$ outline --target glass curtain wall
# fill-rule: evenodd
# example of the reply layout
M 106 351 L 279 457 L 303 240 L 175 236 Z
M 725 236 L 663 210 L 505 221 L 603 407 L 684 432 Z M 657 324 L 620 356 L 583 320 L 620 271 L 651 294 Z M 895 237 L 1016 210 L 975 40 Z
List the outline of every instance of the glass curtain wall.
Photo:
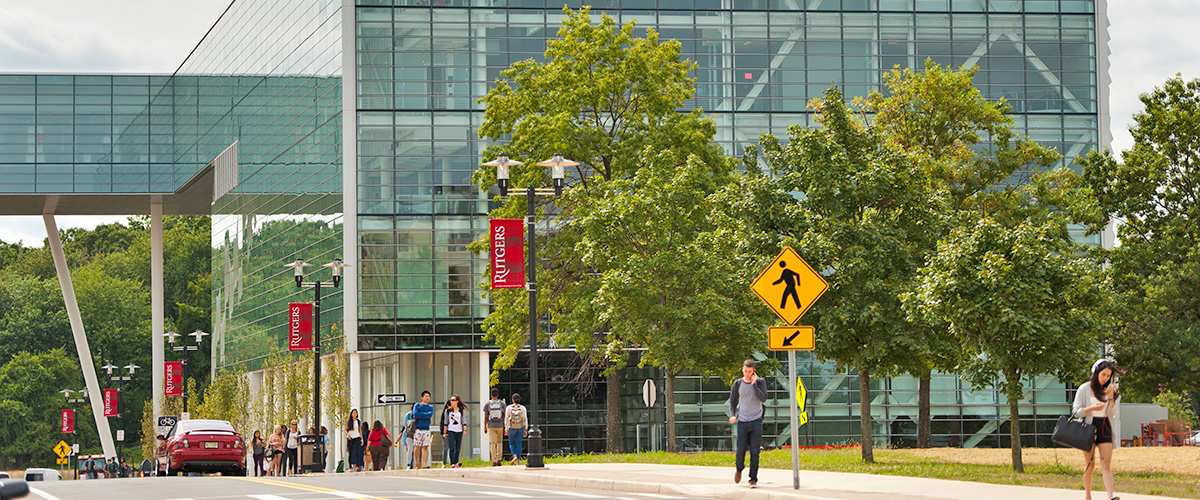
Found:
M 323 280 L 321 326 L 324 353 L 340 348 L 343 337 L 341 289 L 329 287 L 330 273 L 319 266 L 342 256 L 341 1 L 240 0 L 236 1 L 173 77 L 181 139 L 179 162 L 205 164 L 222 153 L 237 158 L 233 171 L 216 172 L 216 176 L 234 180 L 218 186 L 213 208 L 213 256 L 214 366 L 257 370 L 274 351 L 287 355 L 286 311 L 288 302 L 312 302 L 313 290 L 294 286 L 292 270 L 283 266 L 299 258 L 315 265 L 306 270 L 313 280 Z
M 359 151 L 357 183 L 360 263 L 360 350 L 483 348 L 480 325 L 489 308 L 478 283 L 487 257 L 470 255 L 464 245 L 485 229 L 491 193 L 481 193 L 469 180 L 486 145 L 476 134 L 483 114 L 478 102 L 502 71 L 518 60 L 542 58 L 546 43 L 559 29 L 563 3 L 546 0 L 358 0 L 355 13 L 355 60 Z M 590 3 L 596 17 L 602 12 L 681 41 L 684 56 L 697 62 L 697 95 L 687 106 L 705 109 L 718 123 L 717 141 L 733 156 L 766 132 L 785 138 L 787 126 L 813 124 L 807 103 L 835 84 L 851 99 L 879 88 L 883 73 L 895 67 L 921 68 L 927 59 L 943 65 L 980 67 L 976 83 L 987 98 L 1009 102 L 1018 132 L 1062 152 L 1064 166 L 1074 166 L 1073 158 L 1098 146 L 1097 26 L 1092 0 L 602 0 Z M 949 374 L 934 379 L 934 442 L 963 446 L 1006 446 L 1005 400 L 993 390 L 972 391 Z M 857 391 L 847 373 L 809 359 L 800 368 L 815 405 L 803 442 L 821 444 L 845 442 L 857 435 Z M 732 440 L 727 422 L 727 381 L 682 376 L 677 383 L 680 442 L 693 448 L 728 449 Z M 547 449 L 591 451 L 603 440 L 578 422 L 603 422 L 603 387 L 582 395 L 557 394 L 561 387 L 545 378 Z M 877 434 L 882 441 L 900 445 L 915 438 L 915 380 L 902 378 L 876 381 Z M 1038 378 L 1028 394 L 1029 434 L 1044 438 L 1045 415 L 1060 415 L 1067 401 L 1063 383 Z M 627 448 L 635 450 L 639 424 L 649 436 L 654 410 L 641 409 L 641 384 L 650 374 L 628 370 L 623 391 Z M 787 433 L 786 386 L 775 385 L 767 435 L 771 444 Z M 501 376 L 504 387 L 522 388 L 519 365 Z M 571 366 L 573 362 L 553 356 L 549 370 Z M 555 410 L 575 417 L 558 422 Z

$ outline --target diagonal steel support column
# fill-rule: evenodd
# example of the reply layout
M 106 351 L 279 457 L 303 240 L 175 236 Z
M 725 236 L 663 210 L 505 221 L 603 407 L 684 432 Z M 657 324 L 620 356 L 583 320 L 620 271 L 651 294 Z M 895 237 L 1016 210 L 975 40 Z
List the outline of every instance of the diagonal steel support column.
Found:
M 85 381 L 104 455 L 109 458 L 117 457 L 113 437 L 109 425 L 108 420 L 98 408 L 103 401 L 98 383 L 95 366 L 91 355 L 72 284 L 56 222 L 52 213 L 45 213 L 43 216 L 54 261 L 77 351 Z M 52 196 L 47 202 L 48 207 L 56 201 Z

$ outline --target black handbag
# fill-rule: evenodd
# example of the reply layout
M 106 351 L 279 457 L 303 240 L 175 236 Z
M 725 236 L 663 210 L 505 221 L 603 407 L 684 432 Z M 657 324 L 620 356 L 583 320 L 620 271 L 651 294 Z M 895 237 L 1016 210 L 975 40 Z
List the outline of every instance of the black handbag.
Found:
M 1067 416 L 1061 416 L 1058 420 L 1053 432 L 1051 439 L 1055 443 L 1085 451 L 1091 451 L 1095 437 L 1095 425 L 1086 423 L 1081 419 L 1074 419 Z

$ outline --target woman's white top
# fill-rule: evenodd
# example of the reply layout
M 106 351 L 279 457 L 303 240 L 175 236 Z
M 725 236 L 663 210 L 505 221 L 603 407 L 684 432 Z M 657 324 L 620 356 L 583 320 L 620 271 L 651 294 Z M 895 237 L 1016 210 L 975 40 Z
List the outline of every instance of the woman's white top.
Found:
M 1114 432 L 1113 441 L 1113 449 L 1120 448 L 1121 431 L 1120 418 L 1120 397 L 1118 396 L 1111 407 L 1107 406 L 1101 410 L 1090 412 L 1084 411 L 1086 407 L 1101 403 L 1092 392 L 1090 383 L 1085 383 L 1078 387 L 1072 406 L 1072 417 L 1081 418 L 1088 424 L 1092 424 L 1094 418 L 1104 417 L 1108 418 Z
M 347 435 L 348 439 L 357 439 L 361 437 L 360 431 L 359 431 L 357 422 L 356 421 L 351 430 L 347 431 Z
M 453 432 L 463 432 L 464 428 L 462 416 L 462 412 L 451 410 L 448 414 L 447 430 Z

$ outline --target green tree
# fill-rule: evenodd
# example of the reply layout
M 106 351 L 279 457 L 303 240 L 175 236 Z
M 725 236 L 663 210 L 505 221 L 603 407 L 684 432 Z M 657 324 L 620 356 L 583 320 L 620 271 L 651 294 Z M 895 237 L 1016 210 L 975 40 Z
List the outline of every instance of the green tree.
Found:
M 53 464 L 56 457 L 51 450 L 63 436 L 60 432 L 61 410 L 66 407 L 61 389 L 82 389 L 83 383 L 77 360 L 63 349 L 55 349 L 40 353 L 21 352 L 0 367 L 0 468 L 8 469 L 26 466 Z M 89 434 L 85 407 L 80 409 L 76 421 L 83 446 L 96 442 L 94 429 Z
M 0 332 L 0 363 L 6 363 L 20 352 L 36 353 L 61 348 L 74 352 L 74 341 L 63 302 L 61 291 L 56 280 L 47 280 L 32 276 L 20 275 L 11 270 L 4 270 L 0 282 Z
M 1145 109 L 1135 115 L 1131 131 L 1135 144 L 1117 161 L 1110 152 L 1092 152 L 1080 161 L 1087 188 L 1093 196 L 1093 204 L 1082 211 L 1096 232 L 1115 217 L 1120 245 L 1102 254 L 1110 264 L 1118 299 L 1114 307 L 1119 323 L 1105 340 L 1113 344 L 1117 362 L 1128 370 L 1122 385 L 1145 396 L 1157 393 L 1159 384 L 1179 392 L 1200 392 L 1200 329 L 1200 133 L 1200 79 L 1185 81 L 1179 76 L 1167 80 L 1164 85 L 1140 96 Z
M 480 102 L 487 105 L 479 136 L 495 141 L 511 137 L 510 141 L 490 147 L 484 156 L 504 153 L 530 163 L 512 170 L 513 188 L 546 185 L 547 172 L 532 163 L 558 152 L 581 163 L 567 177 L 565 195 L 555 200 L 551 213 L 557 217 L 552 236 L 539 239 L 539 317 L 549 315 L 562 339 L 559 345 L 575 345 L 585 359 L 603 367 L 608 380 L 608 449 L 621 452 L 619 369 L 626 363 L 625 349 L 634 346 L 621 325 L 614 329 L 604 306 L 595 301 L 610 274 L 627 263 L 601 254 L 611 250 L 598 244 L 584 226 L 571 222 L 577 216 L 598 215 L 608 209 L 604 197 L 615 192 L 605 184 L 618 180 L 633 181 L 641 170 L 656 161 L 665 161 L 666 172 L 689 164 L 718 177 L 728 170 L 727 162 L 712 144 L 716 125 L 698 110 L 680 112 L 681 107 L 694 95 L 694 79 L 687 74 L 697 66 L 681 57 L 679 41 L 661 41 L 652 28 L 642 37 L 634 37 L 634 22 L 619 27 L 611 17 L 602 14 L 599 24 L 593 24 L 588 7 L 577 11 L 568 11 L 556 38 L 547 42 L 544 62 L 526 60 L 514 64 Z M 524 291 L 498 290 L 489 293 L 495 307 L 483 324 L 489 339 L 495 340 L 501 349 L 494 366 L 496 371 L 509 368 L 529 338 L 526 300 Z M 494 217 L 521 217 L 525 212 L 525 198 L 511 197 L 490 214 Z M 488 169 L 476 172 L 475 180 L 483 190 L 495 185 L 496 171 Z M 625 255 L 635 242 L 625 241 L 614 253 Z M 484 239 L 471 247 L 478 251 L 488 248 Z M 548 205 L 537 209 L 545 219 Z
M 820 128 L 789 127 L 789 143 L 785 145 L 769 134 L 761 140 L 763 155 L 774 176 L 742 186 L 749 194 L 746 199 L 765 203 L 745 205 L 734 211 L 743 215 L 746 227 L 775 241 L 772 256 L 781 246 L 793 245 L 814 268 L 826 270 L 830 288 L 805 319 L 815 324 L 817 336 L 816 356 L 857 372 L 860 396 L 860 427 L 863 460 L 873 462 L 870 401 L 870 376 L 886 376 L 898 371 L 913 343 L 897 297 L 920 264 L 918 248 L 925 228 L 935 223 L 943 198 L 923 179 L 918 158 L 887 144 L 879 130 L 866 124 L 848 107 L 838 89 L 832 87 L 816 105 Z
M 925 238 L 914 240 L 917 261 L 924 263 L 936 248 L 936 242 L 945 239 L 953 228 L 974 225 L 988 204 L 990 189 L 1011 178 L 1023 167 L 1045 168 L 1059 158 L 1054 152 L 1014 133 L 1013 122 L 1004 99 L 989 102 L 973 84 L 978 68 L 951 69 L 926 60 L 924 72 L 901 68 L 884 74 L 886 93 L 872 92 L 868 99 L 868 108 L 874 115 L 872 123 L 891 144 L 920 159 L 921 171 L 928 181 L 948 195 L 946 209 L 942 217 L 923 228 Z M 953 371 L 959 364 L 959 343 L 944 325 L 911 322 L 909 361 L 903 370 L 919 380 L 917 447 L 929 447 L 931 443 L 930 386 L 932 370 Z
M 1023 398 L 1024 384 L 1032 377 L 1049 373 L 1067 381 L 1080 375 L 1098 348 L 1098 333 L 1105 325 L 1100 312 L 1106 300 L 1097 265 L 1069 235 L 1065 218 L 1053 208 L 1062 207 L 1047 196 L 1035 197 L 1049 192 L 1051 181 L 1065 174 L 1060 172 L 1037 178 L 1035 184 L 1006 190 L 1003 197 L 1011 202 L 1011 211 L 985 216 L 973 225 L 955 229 L 921 270 L 916 290 L 901 295 L 906 310 L 914 320 L 932 324 L 945 324 L 966 349 L 961 375 L 977 389 L 995 386 L 1006 398 L 1009 408 L 1013 470 L 1023 472 L 1019 402 Z

